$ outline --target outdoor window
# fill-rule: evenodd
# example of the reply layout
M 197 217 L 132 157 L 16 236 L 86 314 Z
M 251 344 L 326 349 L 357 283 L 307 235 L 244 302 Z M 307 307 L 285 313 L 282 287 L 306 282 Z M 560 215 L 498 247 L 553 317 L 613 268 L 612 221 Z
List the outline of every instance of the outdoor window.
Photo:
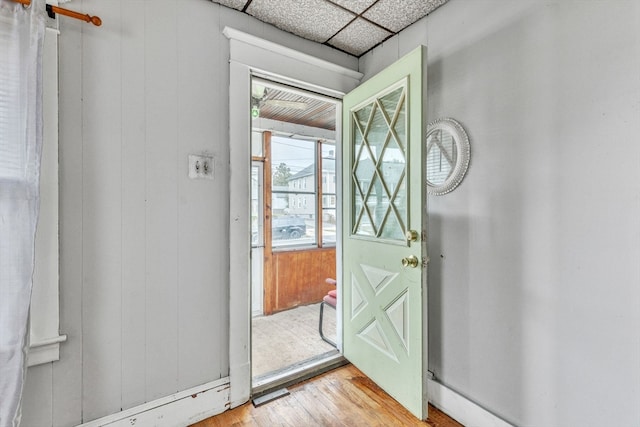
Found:
M 316 246 L 335 245 L 336 240 L 335 231 L 336 226 L 335 185 L 327 176 L 335 175 L 335 144 L 305 139 L 297 139 L 277 136 L 273 135 L 271 142 L 272 172 L 272 244 L 274 248 L 293 246 Z M 322 187 L 318 188 L 317 182 L 322 182 Z M 322 170 L 322 176 L 318 176 L 320 170 Z M 334 196 L 328 198 L 323 196 Z
M 58 31 L 54 28 L 47 28 L 45 32 L 42 61 L 43 85 L 42 91 L 43 137 L 40 171 L 40 210 L 35 239 L 35 257 L 30 310 L 28 366 L 34 366 L 59 360 L 59 345 L 66 340 L 66 336 L 59 333 L 59 254 L 58 164 Z M 0 116 L 3 120 L 0 124 L 0 178 L 6 188 L 23 185 L 26 154 L 24 144 L 14 145 L 10 137 L 14 131 L 20 133 L 25 129 L 15 129 L 9 126 L 16 121 L 8 119 L 20 114 L 13 102 L 12 96 L 19 96 L 19 82 L 10 78 L 14 74 L 5 72 L 10 69 L 18 69 L 17 65 L 10 63 L 10 55 L 0 56 L 0 69 L 2 69 L 0 96 Z M 0 51 L 8 51 L 10 42 L 17 41 L 7 33 L 11 28 L 0 25 Z

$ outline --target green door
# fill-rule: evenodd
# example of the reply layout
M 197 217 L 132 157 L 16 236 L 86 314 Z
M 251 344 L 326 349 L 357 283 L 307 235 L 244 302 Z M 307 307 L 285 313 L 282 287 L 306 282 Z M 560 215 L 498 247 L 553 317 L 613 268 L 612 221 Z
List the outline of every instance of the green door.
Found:
M 343 349 L 345 357 L 421 420 L 427 418 L 426 367 L 426 200 L 423 151 L 426 122 L 426 48 L 420 47 L 387 68 L 345 96 L 343 102 L 343 269 L 342 273 Z

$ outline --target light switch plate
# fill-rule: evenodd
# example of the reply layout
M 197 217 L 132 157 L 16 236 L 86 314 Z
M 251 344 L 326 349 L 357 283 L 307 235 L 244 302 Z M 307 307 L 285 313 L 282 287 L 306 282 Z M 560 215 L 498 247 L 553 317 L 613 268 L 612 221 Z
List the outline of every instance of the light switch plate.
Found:
M 214 159 L 212 156 L 200 155 L 188 155 L 189 165 L 189 178 L 194 179 L 214 179 Z

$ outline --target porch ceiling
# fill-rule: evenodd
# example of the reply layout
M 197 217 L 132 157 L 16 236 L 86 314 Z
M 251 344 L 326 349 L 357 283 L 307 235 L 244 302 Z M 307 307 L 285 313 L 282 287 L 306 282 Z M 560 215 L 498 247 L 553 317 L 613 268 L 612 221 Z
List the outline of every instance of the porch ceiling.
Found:
M 326 101 L 281 89 L 268 87 L 265 92 L 264 96 L 259 99 L 252 98 L 252 102 L 259 107 L 259 117 L 282 122 L 293 123 L 310 127 L 331 130 L 335 130 L 336 114 L 335 104 L 331 102 Z
M 327 45 L 359 57 L 402 30 L 447 2 L 449 0 L 211 0 L 214 2 L 244 12 L 262 21 L 304 38 Z

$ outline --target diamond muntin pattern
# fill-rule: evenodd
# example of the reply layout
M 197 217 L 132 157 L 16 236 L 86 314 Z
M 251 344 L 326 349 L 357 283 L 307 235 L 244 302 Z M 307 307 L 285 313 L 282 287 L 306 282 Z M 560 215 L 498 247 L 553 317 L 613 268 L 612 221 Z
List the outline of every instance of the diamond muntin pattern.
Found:
M 352 234 L 403 241 L 406 225 L 406 200 L 399 196 L 400 191 L 406 184 L 406 109 L 406 85 L 402 84 L 395 87 L 390 91 L 382 94 L 352 112 L 352 121 L 354 125 L 355 139 L 354 162 L 352 166 L 352 180 L 354 197 Z

